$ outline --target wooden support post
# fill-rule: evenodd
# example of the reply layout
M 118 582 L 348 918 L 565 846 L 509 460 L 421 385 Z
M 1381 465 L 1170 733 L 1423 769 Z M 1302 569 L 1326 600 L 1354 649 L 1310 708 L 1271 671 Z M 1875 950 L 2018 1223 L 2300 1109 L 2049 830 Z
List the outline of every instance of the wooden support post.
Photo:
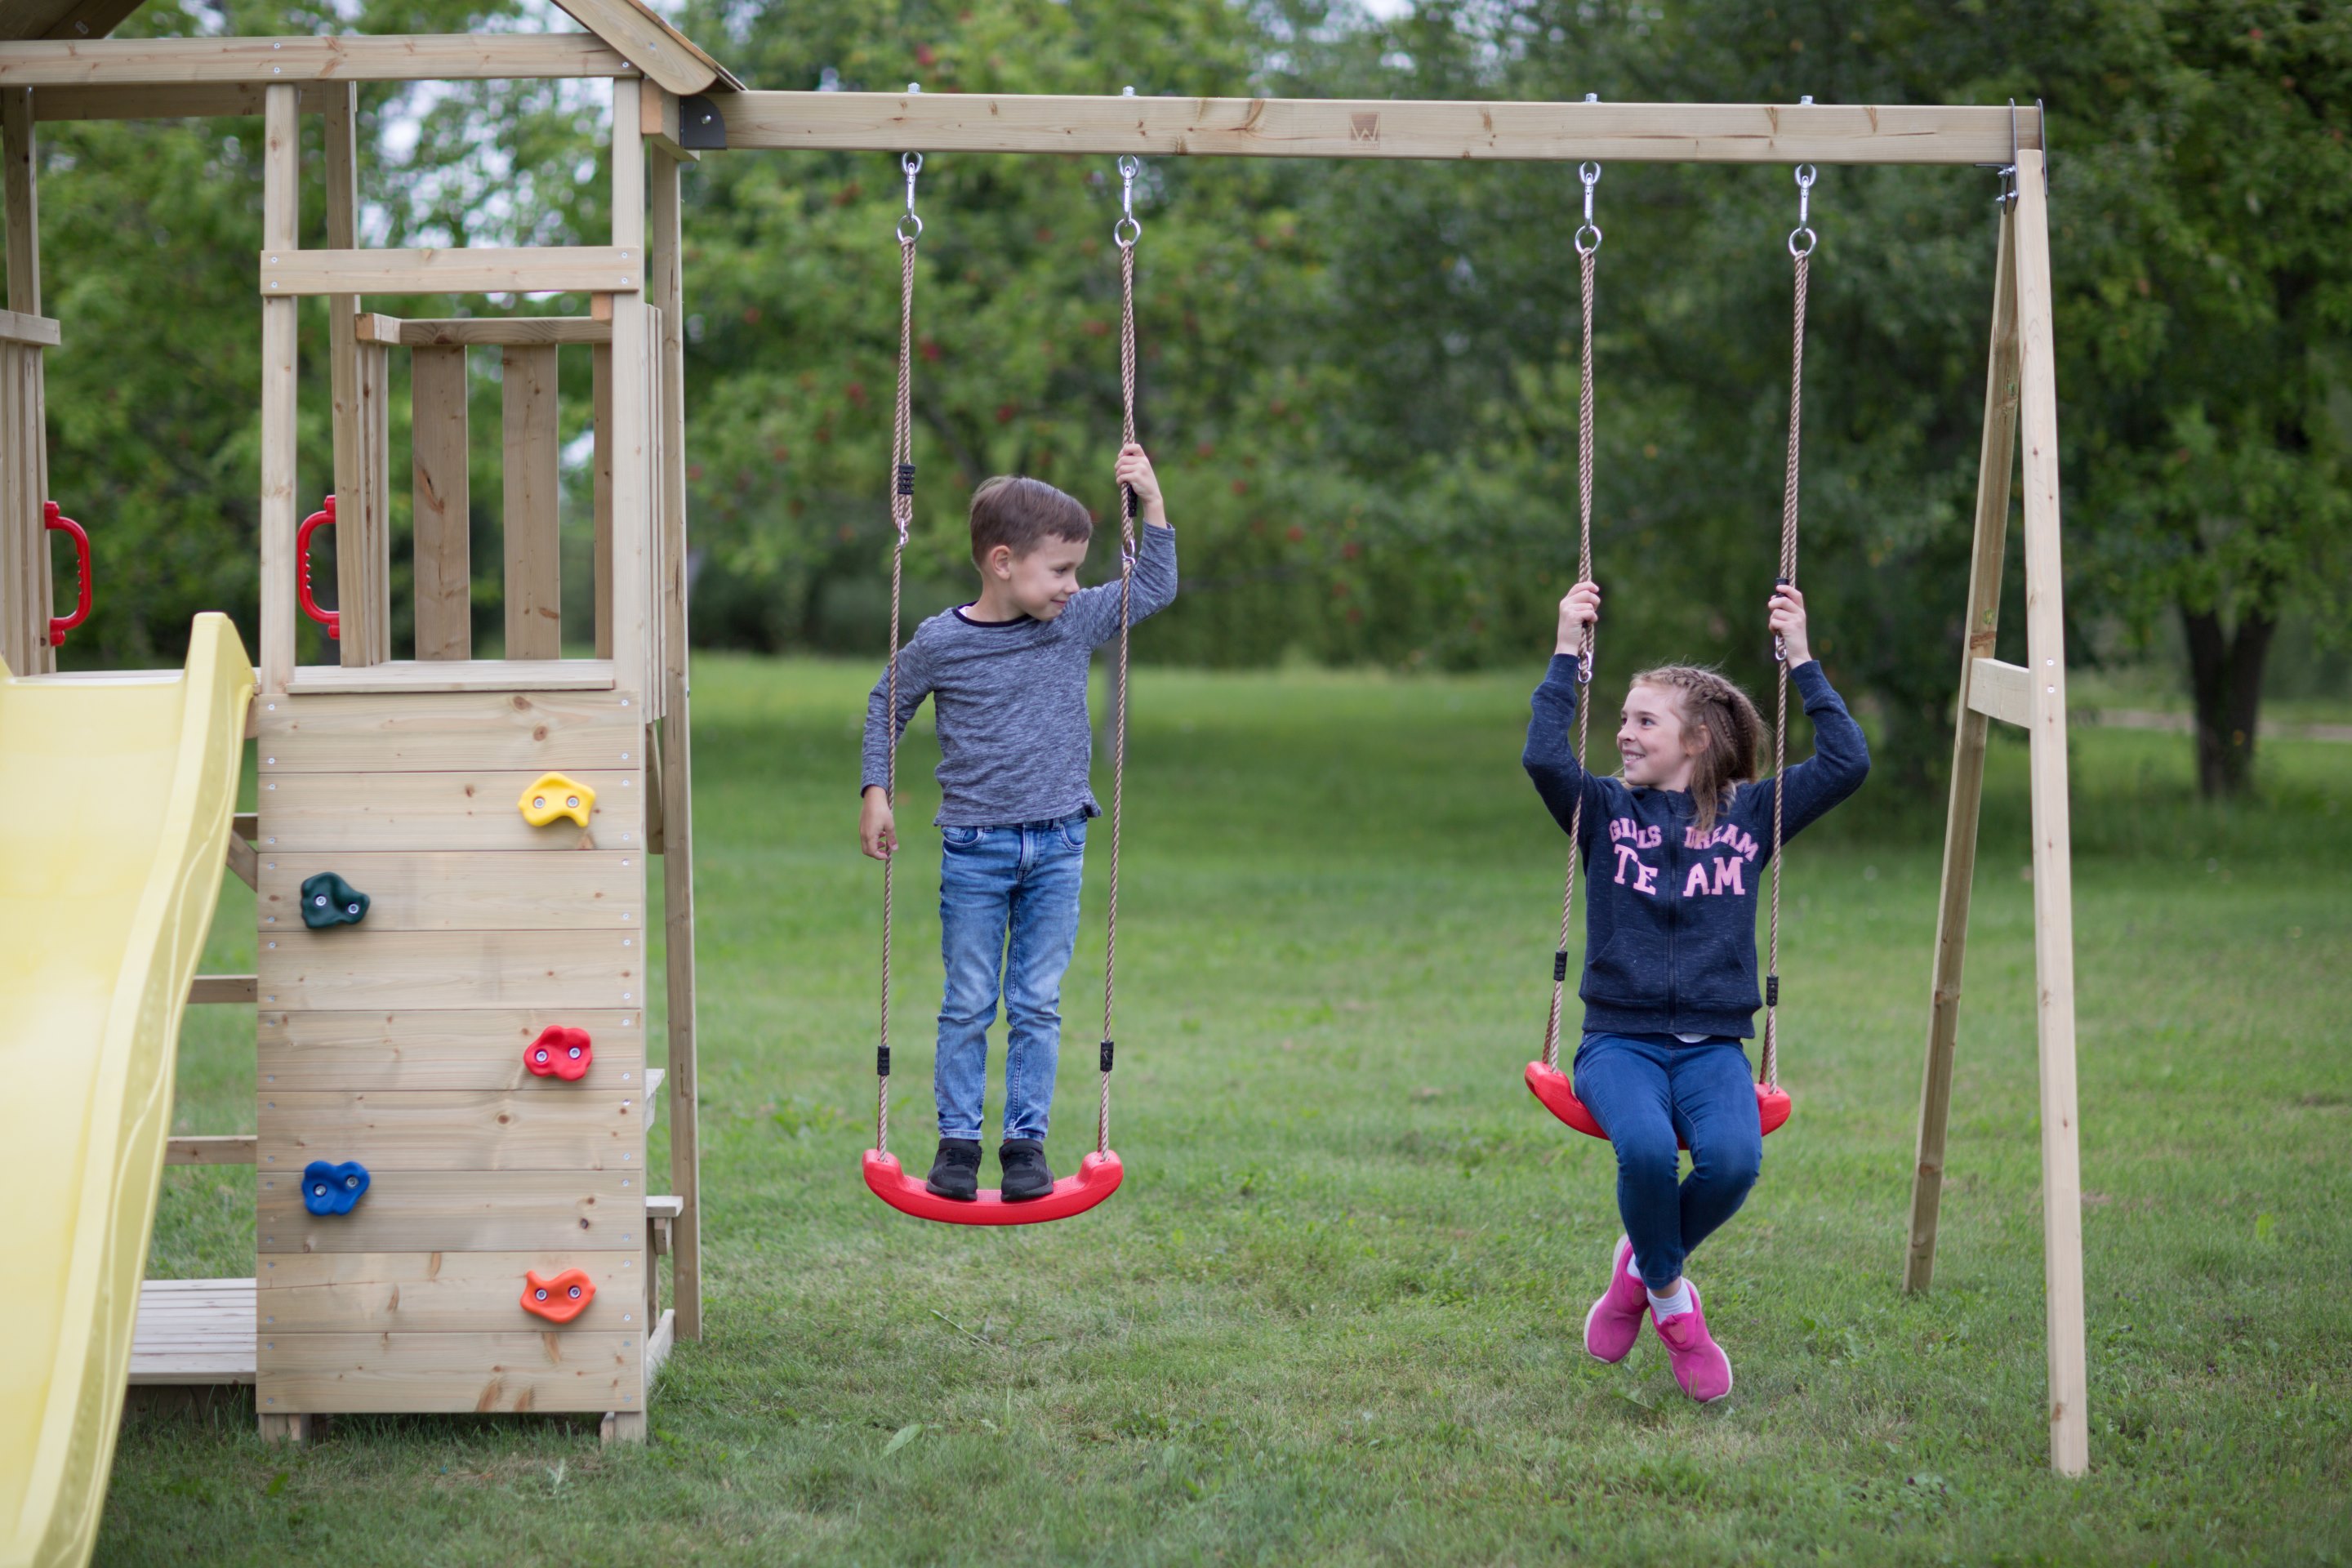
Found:
M 657 748 L 665 881 L 668 1067 L 672 1191 L 684 1200 L 673 1230 L 673 1304 L 678 1338 L 700 1340 L 698 1091 L 688 651 L 687 487 L 685 437 L 680 162 L 657 146 L 653 153 L 648 294 L 662 324 L 657 363 L 661 431 L 662 599 L 664 643 L 659 664 L 667 692 Z
M 417 348 L 412 354 L 412 474 L 415 603 L 415 657 L 420 662 L 471 659 L 468 382 L 464 346 Z
M 390 468 L 392 460 L 389 423 L 390 350 L 380 344 L 357 344 L 355 357 L 358 451 L 357 493 L 352 511 L 339 511 L 339 563 L 347 551 L 363 565 L 367 612 L 356 640 L 348 614 L 342 623 L 343 663 L 380 666 L 391 658 Z M 359 527 L 355 533 L 348 527 L 354 511 Z M 356 658 L 352 648 L 355 639 L 360 645 Z
M 259 1436 L 266 1445 L 304 1446 L 323 1438 L 328 1417 L 322 1415 L 276 1415 L 265 1411 L 259 1415 Z
M 2053 291 L 2042 155 L 2038 151 L 2021 151 L 2017 161 L 2016 277 L 2021 343 L 2025 605 L 2028 658 L 2034 708 L 2030 765 L 2036 958 L 2051 1460 L 2053 1469 L 2071 1476 L 2087 1469 L 2086 1367 L 2073 948 L 2064 653 Z
M 42 303 L 37 220 L 37 151 L 30 91 L 21 89 L 0 91 L 0 139 L 5 139 L 8 310 L 26 315 L 40 315 Z
M 50 550 L 43 521 L 43 502 L 47 497 L 43 347 L 36 343 L 19 341 L 0 344 L 0 658 L 17 674 L 39 674 L 55 669 L 55 655 L 46 634 L 53 608 Z M 41 310 L 36 144 L 30 92 L 0 89 L 0 144 L 4 144 L 8 310 L 37 319 Z
M 259 684 L 263 692 L 284 692 L 295 664 L 298 372 L 298 301 L 292 297 L 274 297 L 264 289 L 262 301 L 261 485 L 259 505 L 261 567 L 261 652 Z M 265 92 L 264 205 L 263 227 L 264 255 L 291 256 L 299 238 L 299 190 L 298 89 L 291 84 L 269 87 Z
M 1939 910 L 1904 1289 L 1924 1292 L 1932 1282 L 1967 932 L 1977 846 L 1988 720 L 1968 702 L 1973 663 L 1994 653 L 2011 489 L 2019 401 L 2013 212 L 2005 211 L 2000 221 L 1975 519 Z
M 593 592 L 595 657 L 602 659 L 612 658 L 614 513 L 612 482 L 613 425 L 613 357 L 609 342 L 592 348 L 593 505 L 594 537 L 593 554 Z
M 503 420 L 506 657 L 510 659 L 552 659 L 561 658 L 560 485 L 560 434 L 558 426 L 557 350 L 552 345 L 503 349 Z
M 667 438 L 661 384 L 662 353 L 667 314 L 649 300 L 646 306 L 646 354 L 644 365 L 644 395 L 649 430 L 646 467 L 648 484 L 647 550 L 645 574 L 648 602 L 646 639 L 649 689 L 646 714 L 649 722 L 659 719 L 667 709 L 668 684 L 663 668 L 667 646 L 664 562 L 667 542 L 666 459 Z
M 612 654 L 618 689 L 650 704 L 656 662 L 648 645 L 652 585 L 648 575 L 655 479 L 649 468 L 652 453 L 652 422 L 646 396 L 649 346 L 646 303 L 640 289 L 613 295 L 612 477 L 614 523 Z M 632 265 L 642 265 L 646 237 L 644 158 L 633 112 L 634 83 L 623 81 L 614 88 L 615 137 L 612 163 L 612 247 L 627 253 Z
M 331 488 L 339 505 L 333 535 L 341 638 L 331 648 L 344 667 L 370 665 L 369 642 L 376 615 L 373 595 L 372 547 L 363 489 L 358 352 L 354 318 L 362 298 L 354 293 L 328 296 L 333 475 Z M 326 246 L 338 250 L 356 249 L 357 185 L 357 85 L 347 81 L 329 89 L 324 115 Z

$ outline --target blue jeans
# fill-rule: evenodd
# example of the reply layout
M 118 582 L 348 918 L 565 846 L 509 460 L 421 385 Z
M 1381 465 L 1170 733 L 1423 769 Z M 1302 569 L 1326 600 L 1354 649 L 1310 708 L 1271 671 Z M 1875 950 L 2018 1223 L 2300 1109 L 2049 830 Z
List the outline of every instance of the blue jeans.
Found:
M 1060 983 L 1073 953 L 1079 921 L 1087 818 L 1079 814 L 1064 819 L 1000 826 L 943 828 L 940 906 L 944 993 L 939 1021 L 934 1087 L 941 1138 L 980 1139 L 987 1071 L 987 1036 L 1002 996 L 1008 1025 L 1004 1139 L 1045 1139 L 1058 1060 Z
M 1675 1282 L 1689 1253 L 1739 1209 L 1760 1173 L 1762 1138 L 1754 1084 L 1740 1041 L 1724 1036 L 1687 1045 L 1668 1035 L 1625 1036 L 1585 1035 L 1574 1062 L 1574 1090 L 1608 1132 L 1618 1163 L 1618 1204 L 1640 1274 L 1652 1290 L 1662 1290 Z M 1679 1183 L 1678 1133 L 1692 1153 L 1692 1173 Z

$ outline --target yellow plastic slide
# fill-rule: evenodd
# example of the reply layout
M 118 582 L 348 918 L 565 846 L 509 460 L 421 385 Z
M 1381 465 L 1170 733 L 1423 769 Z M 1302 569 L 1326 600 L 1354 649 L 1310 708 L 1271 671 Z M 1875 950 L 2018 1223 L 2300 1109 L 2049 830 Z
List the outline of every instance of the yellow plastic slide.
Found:
M 113 1451 L 171 1117 L 177 1030 L 215 904 L 235 803 L 254 672 L 227 617 L 198 616 L 184 671 L 15 679 L 0 665 L 0 1191 L 8 1197 L 7 1287 L 0 1291 L 0 1566 L 80 1564 L 91 1555 Z

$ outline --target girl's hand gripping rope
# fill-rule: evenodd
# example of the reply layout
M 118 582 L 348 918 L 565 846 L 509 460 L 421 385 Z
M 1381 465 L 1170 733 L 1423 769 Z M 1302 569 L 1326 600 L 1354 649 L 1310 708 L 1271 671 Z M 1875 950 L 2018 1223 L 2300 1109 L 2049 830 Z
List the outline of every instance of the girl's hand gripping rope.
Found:
M 1777 584 L 1768 604 L 1769 629 L 1778 640 L 1788 668 L 1791 670 L 1811 659 L 1807 635 L 1807 619 L 1803 598 L 1800 590 L 1790 583 Z
M 1586 629 L 1598 622 L 1601 607 L 1601 592 L 1593 582 L 1584 581 L 1576 584 L 1559 604 L 1556 654 L 1580 655 L 1584 651 Z

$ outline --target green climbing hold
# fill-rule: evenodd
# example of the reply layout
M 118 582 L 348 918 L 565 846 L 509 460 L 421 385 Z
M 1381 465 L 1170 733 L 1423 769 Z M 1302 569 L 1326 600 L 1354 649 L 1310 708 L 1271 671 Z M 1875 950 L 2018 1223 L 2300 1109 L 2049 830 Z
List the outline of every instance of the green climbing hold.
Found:
M 341 876 L 331 872 L 321 872 L 306 879 L 301 885 L 302 919 L 307 927 L 316 930 L 344 924 L 358 924 L 363 920 L 370 903 L 369 896 L 351 887 Z

